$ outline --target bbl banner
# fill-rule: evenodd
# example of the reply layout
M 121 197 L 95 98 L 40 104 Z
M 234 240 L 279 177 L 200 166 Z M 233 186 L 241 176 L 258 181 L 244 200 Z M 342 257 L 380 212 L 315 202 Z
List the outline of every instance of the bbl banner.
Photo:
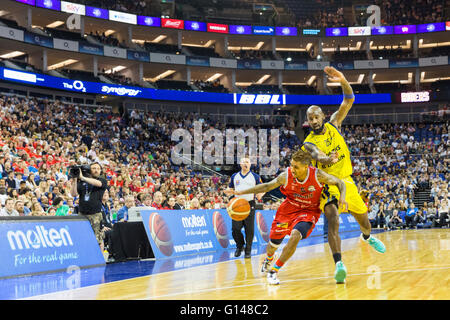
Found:
M 104 258 L 93 232 L 92 228 L 88 220 L 82 218 L 78 219 L 68 219 L 60 218 L 58 219 L 39 220 L 15 219 L 0 219 L 0 255 L 2 259 L 0 266 L 0 277 L 4 277 L 53 271 L 66 269 L 71 266 L 83 267 L 105 265 Z

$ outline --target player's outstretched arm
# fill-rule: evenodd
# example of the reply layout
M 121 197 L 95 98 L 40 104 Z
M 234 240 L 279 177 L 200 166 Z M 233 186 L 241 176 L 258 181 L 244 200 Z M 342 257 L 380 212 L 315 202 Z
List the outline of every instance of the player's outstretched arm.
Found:
M 339 110 L 332 115 L 329 121 L 340 130 L 341 125 L 351 108 L 355 99 L 354 96 L 353 91 L 349 83 L 343 74 L 334 68 L 332 67 L 325 67 L 324 71 L 328 76 L 329 81 L 334 82 L 339 82 L 342 86 L 344 97 L 343 101 L 339 108 Z
M 230 195 L 256 194 L 269 192 L 270 191 L 286 183 L 286 172 L 284 172 L 281 174 L 276 178 L 269 182 L 256 185 L 255 187 L 249 188 L 245 190 L 237 191 L 233 189 L 229 188 L 230 189 L 225 190 L 225 194 Z
M 337 153 L 331 153 L 329 157 L 316 146 L 314 144 L 308 143 L 304 143 L 303 146 L 304 150 L 310 153 L 311 157 L 315 160 L 323 164 L 328 165 L 336 163 L 338 161 L 338 157 Z
M 344 211 L 348 208 L 348 204 L 345 200 L 346 196 L 346 186 L 344 182 L 342 180 L 319 169 L 318 170 L 317 175 L 318 181 L 322 184 L 334 185 L 338 187 L 340 194 L 339 204 L 339 208 L 343 208 L 343 212 Z

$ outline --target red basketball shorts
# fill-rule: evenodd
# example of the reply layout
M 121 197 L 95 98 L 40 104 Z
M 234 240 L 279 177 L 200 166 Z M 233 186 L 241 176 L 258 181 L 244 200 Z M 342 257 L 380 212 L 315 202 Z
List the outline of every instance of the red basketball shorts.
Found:
M 306 210 L 294 205 L 287 201 L 284 201 L 280 206 L 272 223 L 271 228 L 270 235 L 270 239 L 282 239 L 286 236 L 291 234 L 293 228 L 300 222 L 309 222 L 312 224 L 304 239 L 308 238 L 314 228 L 316 223 L 320 217 L 320 209 L 315 212 L 311 212 L 310 210 Z

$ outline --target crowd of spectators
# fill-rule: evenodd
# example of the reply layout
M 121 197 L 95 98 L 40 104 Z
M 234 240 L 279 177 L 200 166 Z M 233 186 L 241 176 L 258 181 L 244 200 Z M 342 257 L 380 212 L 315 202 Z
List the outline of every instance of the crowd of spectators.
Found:
M 366 194 L 369 207 L 369 217 L 374 227 L 380 227 L 388 229 L 445 226 L 449 225 L 449 215 L 448 206 L 450 199 L 449 187 L 450 173 L 448 169 L 450 161 L 450 141 L 447 136 L 450 129 L 448 121 L 435 124 L 427 125 L 423 124 L 415 125 L 411 124 L 350 126 L 343 129 L 343 133 L 351 150 L 352 158 L 354 165 L 354 178 L 356 183 Z M 427 197 L 419 208 L 415 208 L 414 198 L 417 192 L 424 192 Z
M 195 80 L 193 83 L 196 87 L 202 91 L 213 92 L 224 93 L 228 93 L 229 91 L 221 84 L 219 79 L 217 79 L 213 81 L 209 81 Z
M 183 127 L 193 134 L 195 120 L 201 121 L 203 130 L 214 128 L 223 132 L 231 126 L 210 119 L 206 116 L 179 113 L 168 114 L 138 111 L 134 110 L 129 113 L 119 114 L 105 107 L 89 108 L 62 102 L 0 95 L 0 190 L 1 216 L 18 216 L 22 215 L 41 216 L 78 214 L 78 199 L 71 196 L 68 165 L 100 162 L 108 182 L 108 190 L 104 197 L 104 209 L 110 219 L 116 221 L 126 220 L 128 209 L 134 206 L 149 206 L 159 209 L 196 209 L 225 208 L 228 200 L 224 193 L 230 177 L 219 173 L 206 175 L 194 170 L 190 165 L 175 165 L 171 160 L 171 151 L 176 143 L 170 140 L 173 130 Z M 418 124 L 343 126 L 343 132 L 352 154 L 354 165 L 354 178 L 358 186 L 365 191 L 370 210 L 370 217 L 375 227 L 397 228 L 402 227 L 443 227 L 448 225 L 449 142 L 448 138 L 449 122 L 442 122 L 432 125 Z M 293 122 L 277 126 L 280 131 L 280 168 L 277 175 L 288 166 L 291 154 L 300 143 L 293 129 Z M 414 193 L 421 190 L 429 190 L 429 198 L 420 208 L 414 208 Z M 277 209 L 281 201 L 269 196 L 264 198 L 264 209 Z M 242 130 L 251 129 L 252 125 L 245 125 Z M 204 142 L 202 149 L 207 148 L 209 142 Z M 262 176 L 265 181 L 274 177 Z M 254 169 L 257 173 L 260 167 L 256 165 Z
M 418 24 L 438 22 L 442 22 L 445 21 L 444 11 L 445 1 L 441 0 L 414 0 L 410 1 L 400 0 L 376 0 L 375 4 L 381 7 L 384 12 L 382 15 L 382 23 L 388 25 L 397 25 Z

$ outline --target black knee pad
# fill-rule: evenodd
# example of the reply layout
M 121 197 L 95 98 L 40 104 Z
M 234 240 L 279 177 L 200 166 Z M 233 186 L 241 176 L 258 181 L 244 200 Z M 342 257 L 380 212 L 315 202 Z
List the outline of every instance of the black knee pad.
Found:
M 311 222 L 306 222 L 302 221 L 298 223 L 294 226 L 294 230 L 295 229 L 299 231 L 302 237 L 302 239 L 304 239 L 306 238 L 308 233 L 311 228 L 312 224 Z

